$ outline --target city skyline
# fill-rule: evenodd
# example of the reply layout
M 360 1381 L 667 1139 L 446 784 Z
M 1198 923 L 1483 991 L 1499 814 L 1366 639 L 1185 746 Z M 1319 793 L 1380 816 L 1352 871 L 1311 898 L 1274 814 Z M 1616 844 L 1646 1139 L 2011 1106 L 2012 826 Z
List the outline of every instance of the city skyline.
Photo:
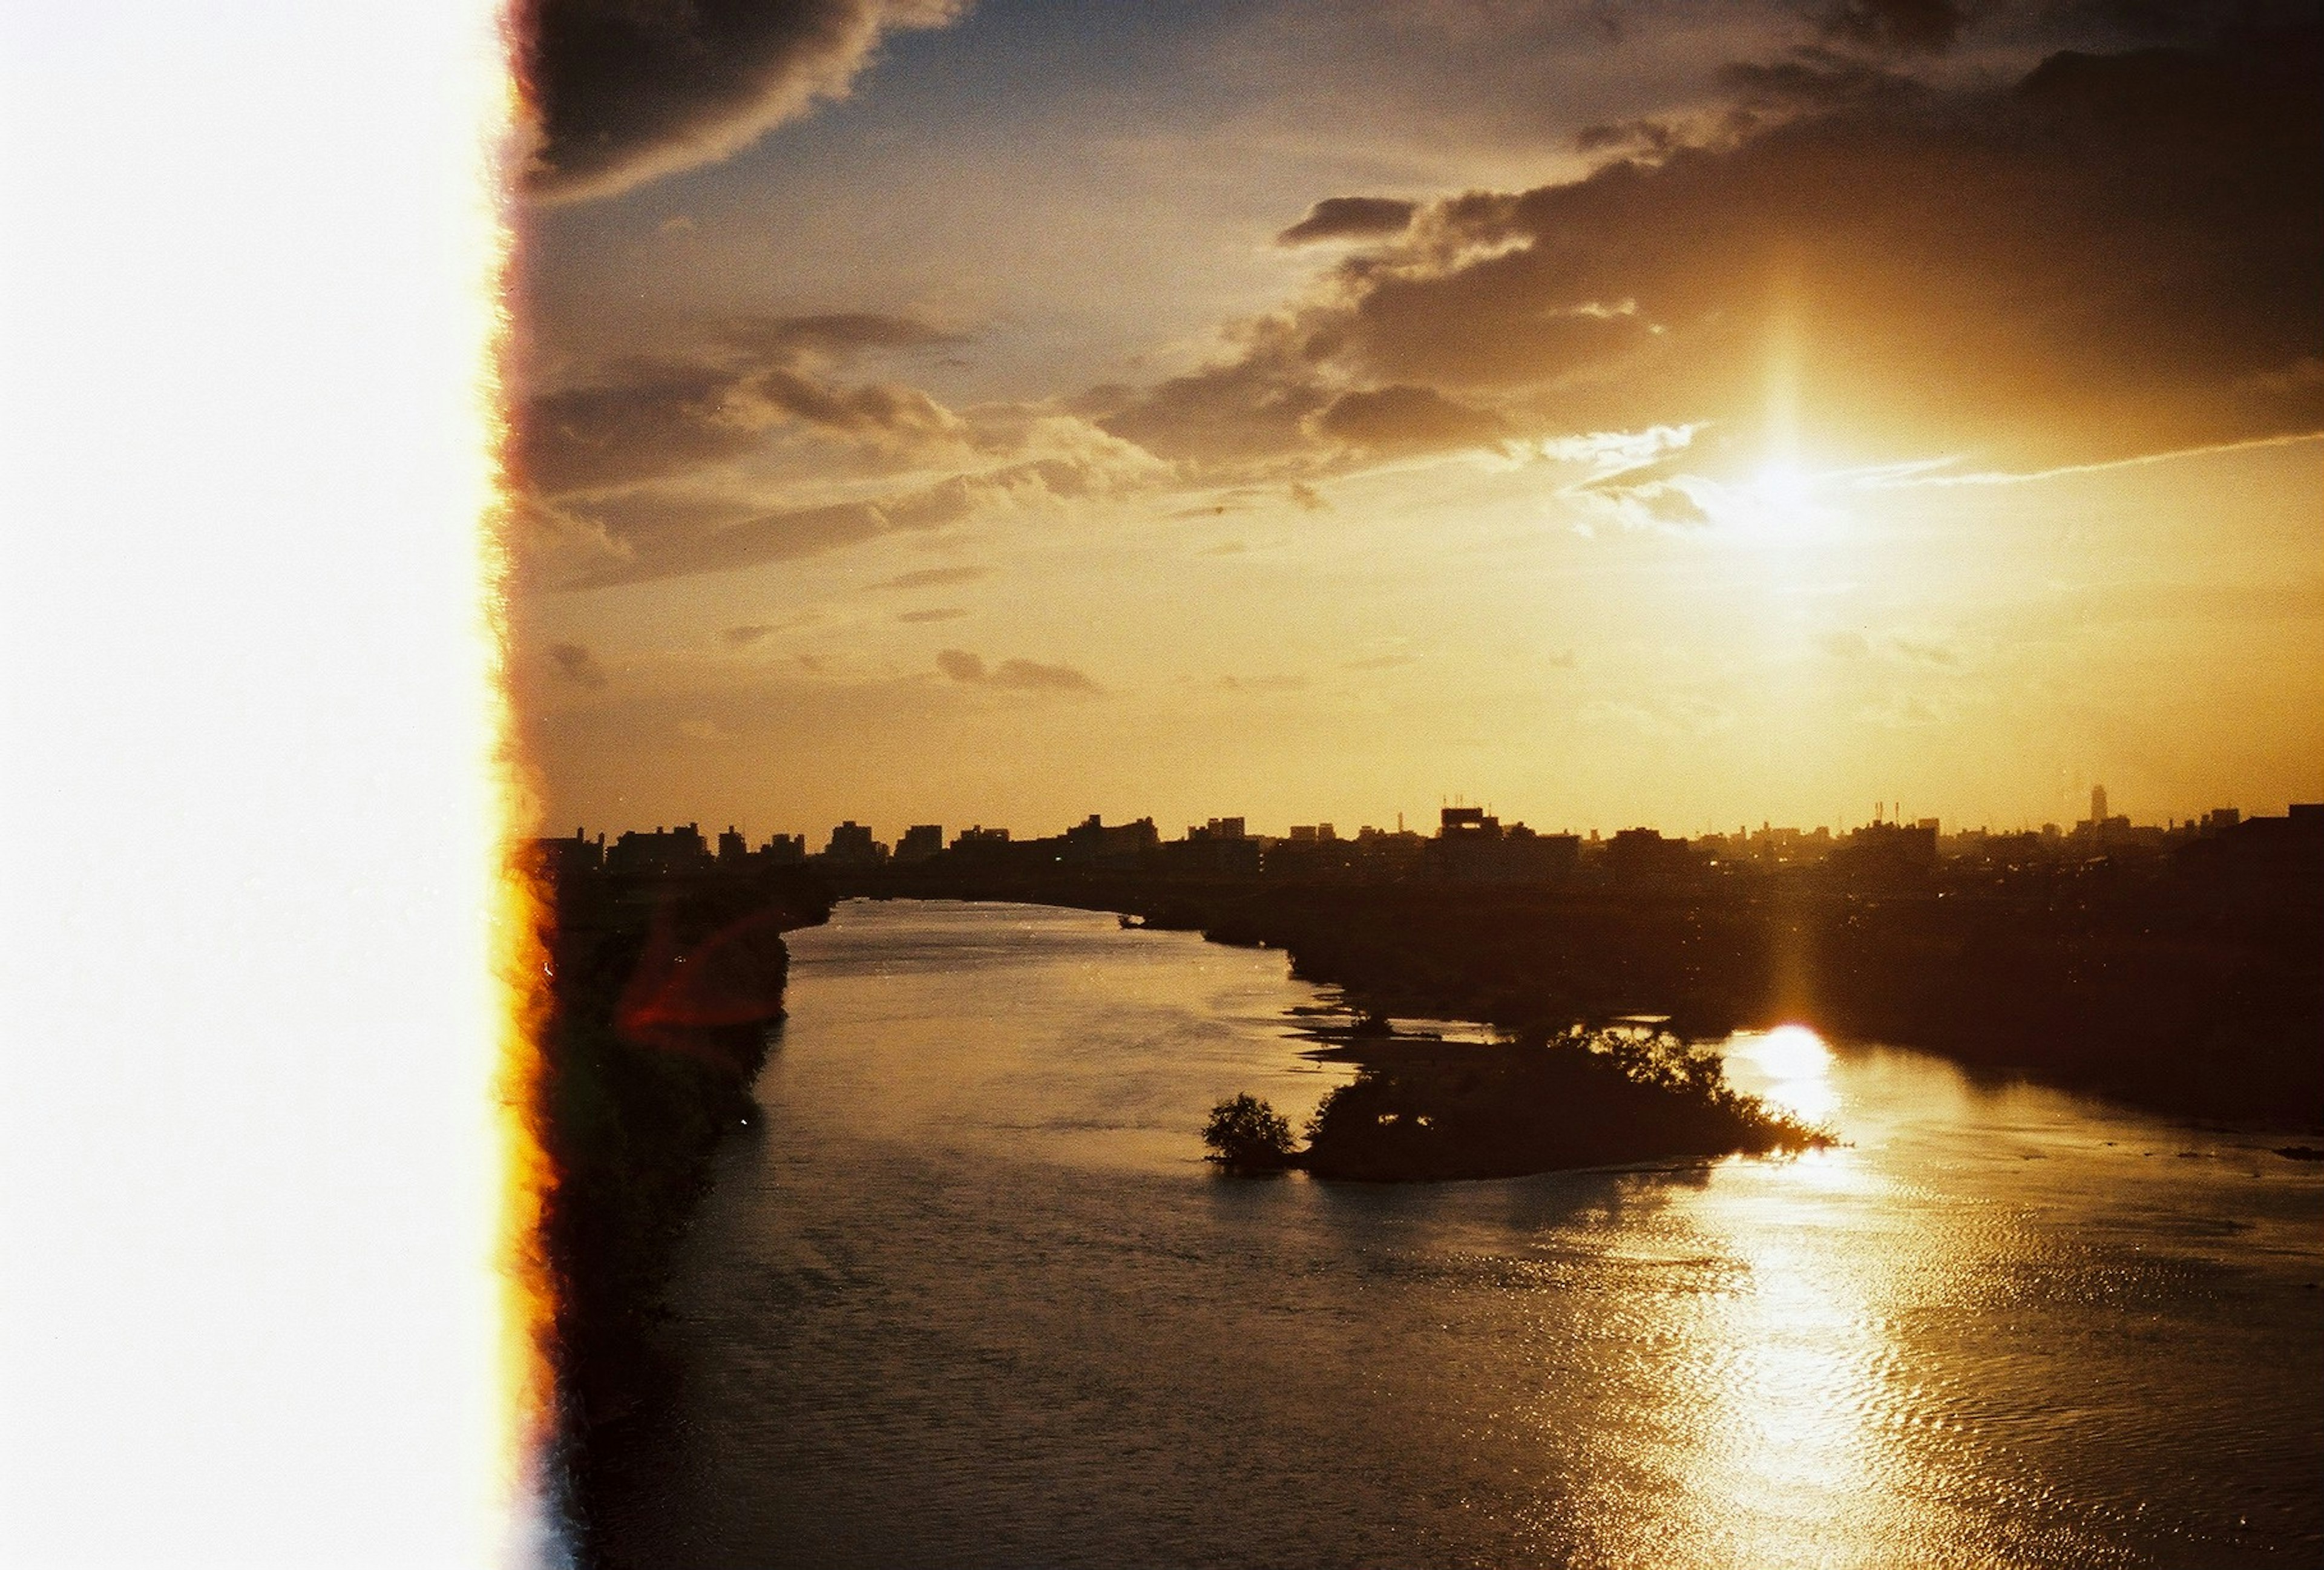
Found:
M 2079 818 L 2006 825 L 1962 823 L 1906 811 L 1903 801 L 1876 801 L 1867 818 L 1839 817 L 1814 823 L 1738 822 L 1733 834 L 1716 823 L 1690 833 L 1669 824 L 1568 825 L 1535 827 L 1521 817 L 1507 817 L 1506 827 L 1546 836 L 1579 838 L 1595 844 L 1617 833 L 1646 831 L 1679 840 L 1750 838 L 1766 836 L 1837 839 L 1868 827 L 1911 827 L 1934 831 L 1942 839 L 2037 836 L 2064 839 L 2087 831 L 2211 831 L 2255 819 L 2277 819 L 2318 809 L 2313 803 L 2289 802 L 2274 813 L 2225 803 L 2191 815 L 2151 819 L 2110 812 L 2107 788 L 2101 782 L 2089 788 L 2088 811 Z M 816 829 L 798 827 L 745 828 L 738 819 L 705 832 L 699 817 L 658 823 L 650 830 L 628 823 L 599 829 L 595 841 L 602 846 L 610 834 L 623 838 L 691 833 L 708 845 L 715 838 L 762 851 L 769 841 L 797 841 L 802 859 L 827 854 L 844 836 L 890 850 L 874 820 L 850 816 L 826 825 L 825 849 L 816 850 Z M 1427 823 L 1399 811 L 1392 827 L 1362 819 L 1345 830 L 1333 818 L 1285 823 L 1279 832 L 1253 823 L 1247 815 L 1213 815 L 1185 827 L 1185 839 L 1215 836 L 1294 843 L 1318 839 L 1352 844 L 1360 836 L 1425 837 Z M 908 836 L 938 836 L 940 848 L 957 848 L 964 836 L 991 836 L 1022 840 L 1055 836 L 1020 833 L 1017 824 L 966 823 L 938 817 L 891 820 L 907 824 L 892 843 L 899 847 Z M 1436 808 L 1436 827 L 1443 833 L 1459 818 L 1499 827 L 1505 823 L 1491 803 L 1469 804 L 1449 796 Z M 1107 827 L 1144 826 L 1167 842 L 1158 814 L 1118 817 Z M 1074 820 L 1074 826 L 1097 827 L 1107 815 L 1089 812 Z M 587 825 L 576 825 L 570 839 L 587 840 Z

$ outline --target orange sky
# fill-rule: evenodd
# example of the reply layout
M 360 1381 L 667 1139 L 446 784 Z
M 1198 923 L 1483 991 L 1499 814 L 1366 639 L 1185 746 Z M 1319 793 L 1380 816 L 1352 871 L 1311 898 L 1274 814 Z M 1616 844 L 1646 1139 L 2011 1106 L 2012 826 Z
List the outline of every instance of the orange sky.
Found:
M 1545 827 L 1859 822 L 1878 799 L 1955 824 L 2072 821 L 2096 780 L 2140 820 L 2324 796 L 2324 218 L 2316 29 L 2296 11 L 2141 8 L 1850 4 L 1831 7 L 1239 5 L 1091 17 L 1080 7 L 830 1 L 790 8 L 816 27 L 768 31 L 760 7 L 700 7 L 722 65 L 540 6 L 540 146 L 525 256 L 520 688 L 550 824 L 617 829 L 684 820 L 820 836 L 839 817 L 1049 831 L 1084 815 L 1388 824 L 1459 793 Z

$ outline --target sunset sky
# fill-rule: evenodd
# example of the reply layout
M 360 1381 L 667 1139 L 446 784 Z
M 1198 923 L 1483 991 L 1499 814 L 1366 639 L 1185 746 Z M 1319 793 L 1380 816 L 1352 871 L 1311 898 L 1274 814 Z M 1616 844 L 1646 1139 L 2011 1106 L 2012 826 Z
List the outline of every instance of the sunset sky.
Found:
M 1092 811 L 1159 821 L 1422 823 L 1455 793 L 1545 828 L 1860 823 L 1881 800 L 1948 824 L 2072 822 L 2095 780 L 2139 820 L 2324 798 L 2324 78 L 2312 9 L 2095 0 L 1572 4 L 1560 0 L 1243 0 L 1194 6 L 821 0 L 787 5 L 539 0 L 521 297 L 517 672 L 548 826 L 615 830 L 682 821 L 823 836 L 837 818 L 1051 832 Z

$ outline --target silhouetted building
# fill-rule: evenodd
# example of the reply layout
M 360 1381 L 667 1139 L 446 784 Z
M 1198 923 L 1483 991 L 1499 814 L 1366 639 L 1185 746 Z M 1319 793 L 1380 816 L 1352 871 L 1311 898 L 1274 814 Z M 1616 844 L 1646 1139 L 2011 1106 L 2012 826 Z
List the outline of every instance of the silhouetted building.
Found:
M 896 845 L 893 860 L 899 864 L 914 864 L 928 861 L 940 854 L 944 848 L 943 830 L 940 825 L 918 825 L 909 827 Z
M 887 857 L 886 846 L 876 841 L 870 827 L 847 819 L 833 829 L 822 856 L 835 865 L 845 867 L 867 867 L 881 864 Z
M 777 834 L 772 836 L 758 853 L 763 863 L 771 866 L 803 865 L 807 858 L 807 843 L 805 835 L 786 835 Z
M 524 863 L 536 874 L 548 879 L 597 872 L 604 861 L 604 841 L 602 834 L 593 842 L 586 837 L 583 828 L 577 827 L 573 836 L 532 839 L 526 847 Z
M 1915 884 L 1925 881 L 1937 861 L 1937 832 L 1933 819 L 1918 824 L 1875 821 L 1849 834 L 1836 845 L 1827 864 L 1832 873 L 1849 882 L 1877 887 Z
M 745 838 L 733 825 L 718 836 L 716 854 L 717 860 L 722 866 L 739 866 L 746 861 L 749 852 Z
M 1158 843 L 1158 835 L 1151 817 L 1118 826 L 1103 826 L 1099 814 L 1093 814 L 1082 823 L 1065 831 L 1057 857 L 1065 865 L 1098 870 L 1129 870 L 1136 868 Z
M 1439 834 L 1425 845 L 1425 866 L 1431 876 L 1452 882 L 1544 882 L 1565 877 L 1578 865 L 1580 840 L 1571 834 L 1540 835 L 1521 823 L 1507 826 L 1480 808 L 1462 806 L 1441 808 Z
M 1667 838 L 1655 829 L 1640 827 L 1619 830 L 1605 843 L 1605 864 L 1609 873 L 1618 881 L 1632 882 L 1674 878 L 1689 872 L 1695 863 L 1685 838 Z
M 624 831 L 605 854 L 604 866 L 610 873 L 634 876 L 662 876 L 704 871 L 710 864 L 710 852 L 696 824 L 690 823 L 666 829 L 659 827 L 650 833 Z
M 1256 878 L 1261 874 L 1263 848 L 1260 841 L 1246 834 L 1246 818 L 1240 817 L 1211 817 L 1204 826 L 1190 826 L 1183 840 L 1164 843 L 1157 847 L 1156 864 L 1170 875 L 1205 878 Z

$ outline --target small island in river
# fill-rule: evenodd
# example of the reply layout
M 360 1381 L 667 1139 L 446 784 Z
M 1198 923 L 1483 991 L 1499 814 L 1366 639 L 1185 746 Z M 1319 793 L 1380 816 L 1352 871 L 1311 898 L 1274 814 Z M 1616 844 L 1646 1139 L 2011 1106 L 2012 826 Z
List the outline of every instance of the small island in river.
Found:
M 1417 1181 L 1505 1178 L 1563 1169 L 1808 1150 L 1833 1143 L 1831 1131 L 1799 1122 L 1728 1085 L 1720 1057 L 1665 1031 L 1620 1025 L 1496 1043 L 1459 1043 L 1352 1030 L 1342 1046 L 1322 1054 L 1360 1062 L 1359 1077 L 1328 1094 L 1308 1126 L 1306 1150 L 1293 1147 L 1287 1124 L 1262 1102 L 1246 1094 L 1219 1104 L 1204 1133 L 1214 1159 L 1231 1170 L 1249 1172 L 1301 1168 L 1320 1178 L 1370 1181 Z

